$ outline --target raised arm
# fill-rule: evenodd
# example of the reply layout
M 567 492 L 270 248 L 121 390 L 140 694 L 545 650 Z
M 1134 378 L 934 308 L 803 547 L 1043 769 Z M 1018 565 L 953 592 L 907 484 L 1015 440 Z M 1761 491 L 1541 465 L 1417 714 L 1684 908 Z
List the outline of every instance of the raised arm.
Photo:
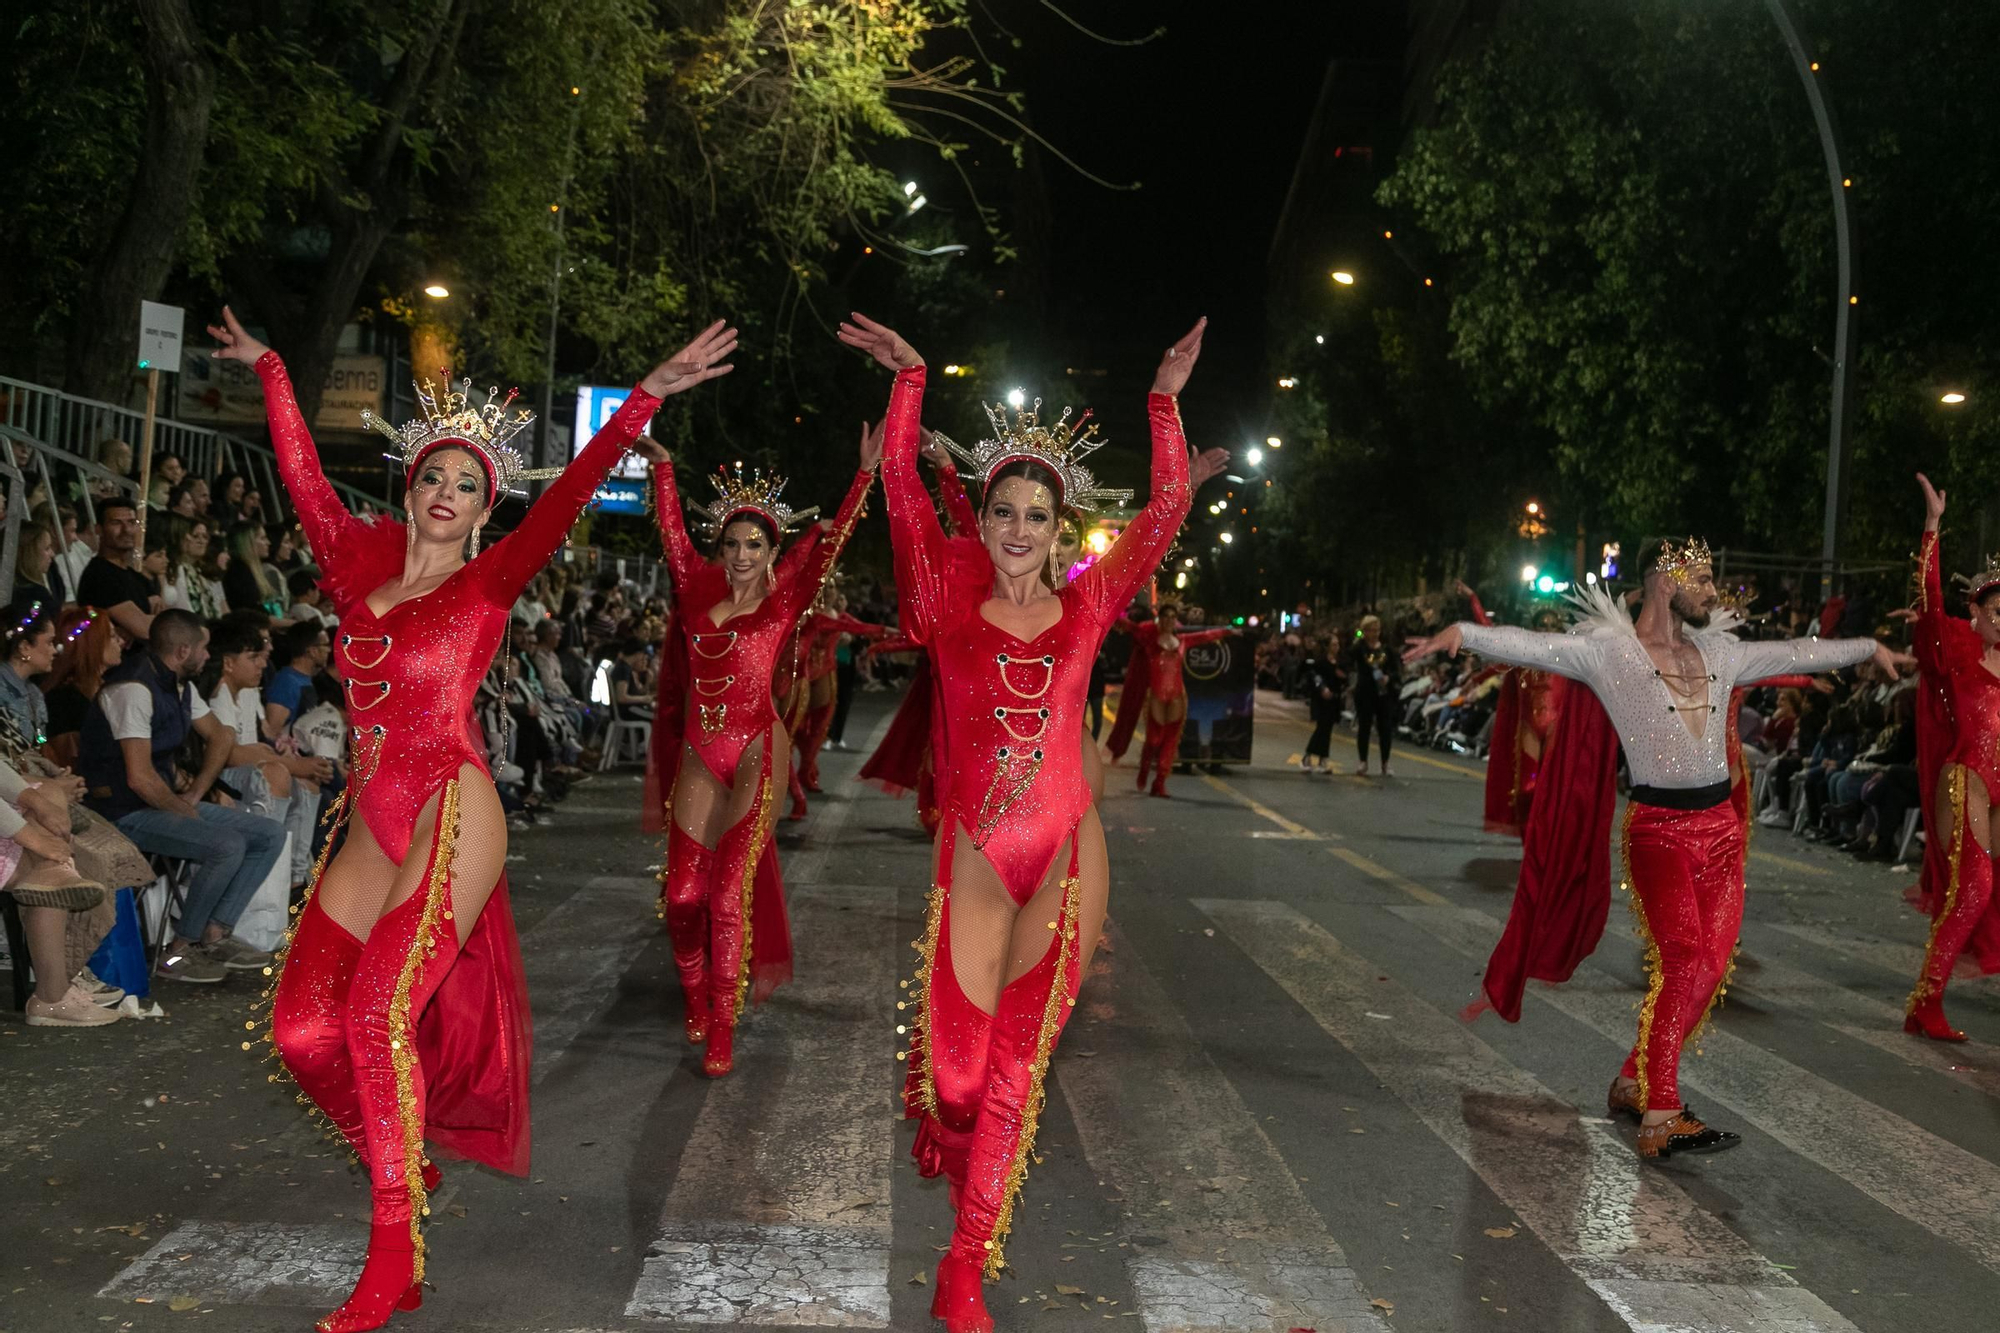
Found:
M 633 446 L 663 399 L 733 370 L 726 360 L 736 349 L 736 332 L 719 319 L 672 358 L 649 373 L 584 449 L 531 507 L 515 530 L 481 558 L 488 561 L 489 588 L 510 599 L 549 561 L 618 459 Z
M 1489 626 L 1494 623 L 1475 590 L 1461 580 L 1457 584 L 1457 591 L 1468 599 L 1473 622 L 1481 626 Z
M 925 369 L 921 364 L 898 373 L 891 398 L 883 462 L 883 479 L 899 597 L 908 613 L 903 619 L 913 639 L 926 643 L 947 610 L 947 538 L 917 468 L 917 425 L 925 382 Z
M 865 467 L 857 471 L 830 529 L 824 531 L 811 551 L 792 571 L 789 579 L 780 577 L 775 595 L 797 615 L 813 601 L 862 515 L 865 500 L 874 478 L 873 467 Z
M 979 529 L 978 517 L 967 493 L 966 487 L 949 454 L 939 445 L 931 456 L 937 473 L 937 487 L 951 531 L 958 536 L 977 536 Z M 922 432 L 926 442 L 931 438 L 928 432 Z
M 652 475 L 656 516 L 670 573 L 677 592 L 690 586 L 695 573 L 703 561 L 688 535 L 683 508 L 678 493 L 672 460 L 665 458 L 653 462 Z
M 1176 630 L 1176 638 L 1185 646 L 1193 646 L 1217 641 L 1239 633 L 1234 627 L 1225 626 L 1206 629 L 1188 630 Z

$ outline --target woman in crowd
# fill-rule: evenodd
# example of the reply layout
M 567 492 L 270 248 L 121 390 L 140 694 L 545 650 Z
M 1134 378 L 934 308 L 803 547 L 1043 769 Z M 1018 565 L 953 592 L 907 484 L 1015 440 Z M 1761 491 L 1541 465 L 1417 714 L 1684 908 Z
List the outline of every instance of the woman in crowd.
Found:
M 663 787 L 672 792 L 667 862 L 663 875 L 664 907 L 685 1002 L 685 1031 L 690 1043 L 705 1045 L 704 1072 L 715 1078 L 733 1069 L 733 1032 L 747 995 L 764 995 L 790 972 L 790 946 L 774 875 L 759 876 L 771 841 L 776 790 L 785 783 L 791 737 L 773 708 L 778 659 L 857 523 L 881 451 L 879 435 L 863 430 L 859 467 L 829 532 L 794 543 L 782 561 L 777 554 L 782 534 L 817 510 L 795 511 L 781 499 L 784 480 L 723 473 L 711 478 L 718 497 L 698 508 L 714 543 L 708 558 L 698 553 L 687 532 L 670 461 L 662 451 L 653 461 L 656 509 L 675 592 L 674 614 L 687 649 L 682 751 Z
M 964 577 L 915 467 L 925 362 L 896 332 L 856 314 L 838 335 L 897 374 L 888 414 L 885 480 L 899 589 L 911 634 L 933 654 L 947 752 L 931 911 L 923 940 L 906 1105 L 921 1121 L 916 1152 L 923 1173 L 949 1177 L 957 1216 L 950 1247 L 938 1267 L 932 1311 L 954 1333 L 991 1330 L 980 1281 L 1004 1267 L 1003 1245 L 1030 1158 L 1048 1061 L 1107 910 L 1108 873 L 1103 834 L 1082 774 L 1081 741 L 1090 667 L 1102 639 L 1159 562 L 1191 505 L 1189 460 L 1174 400 L 1199 355 L 1205 320 L 1165 354 L 1148 400 L 1153 436 L 1152 495 L 1107 554 L 1057 593 L 1052 558 L 1062 514 L 1110 500 L 1082 462 L 1099 445 L 1065 419 L 1047 426 L 1036 412 L 990 414 L 997 436 L 970 452 L 984 489 L 979 528 L 989 567 L 986 599 L 959 595 Z
M 200 517 L 188 517 L 170 512 L 164 523 L 168 567 L 162 594 L 166 607 L 190 611 L 205 621 L 217 619 L 229 609 L 226 597 L 217 591 L 207 576 L 206 565 L 212 538 L 210 520 Z
M 112 618 L 88 608 L 75 608 L 65 613 L 58 627 L 59 648 L 49 675 L 43 686 L 47 712 L 45 751 L 53 762 L 68 768 L 76 763 L 83 720 L 100 691 L 105 672 L 123 661 L 123 641 Z
M 1374 730 L 1379 743 L 1381 776 L 1392 776 L 1389 764 L 1391 748 L 1397 725 L 1397 709 L 1402 670 L 1401 656 L 1384 642 L 1382 623 L 1378 615 L 1370 614 L 1361 619 L 1358 636 L 1347 655 L 1355 711 L 1359 762 L 1355 771 L 1358 777 L 1367 775 L 1370 732 Z
M 271 554 L 270 536 L 260 524 L 243 524 L 233 530 L 229 539 L 230 562 L 222 580 L 228 606 L 236 610 L 259 609 L 275 619 L 285 617 L 288 608 L 286 587 L 281 574 L 265 558 Z
M 333 824 L 347 830 L 337 856 L 321 861 L 283 959 L 271 1036 L 288 1069 L 369 1167 L 372 1217 L 367 1259 L 352 1297 L 318 1324 L 323 1333 L 370 1329 L 421 1303 L 425 1268 L 419 1220 L 426 1210 L 424 1140 L 519 1174 L 527 1163 L 527 1013 L 518 952 L 505 892 L 506 820 L 483 753 L 471 740 L 473 694 L 504 642 L 511 606 L 528 579 L 548 562 L 612 465 L 631 447 L 662 398 L 723 374 L 736 338 L 719 322 L 649 375 L 503 540 L 481 553 L 481 531 L 525 468 L 513 441 L 531 419 L 491 396 L 483 407 L 449 386 L 420 386 L 420 417 L 398 429 L 363 415 L 395 444 L 406 467 L 405 524 L 358 519 L 346 512 L 325 477 L 281 359 L 248 335 L 225 307 L 215 355 L 253 366 L 262 381 L 279 466 L 322 566 L 341 621 L 337 652 L 356 735 L 349 782 Z
M 1313 641 L 1311 654 L 1302 665 L 1301 678 L 1307 694 L 1309 714 L 1315 725 L 1301 761 L 1304 772 L 1331 775 L 1330 738 L 1333 726 L 1339 721 L 1344 683 L 1331 639 Z
M 17 551 L 17 563 L 13 595 L 16 600 L 29 599 L 39 600 L 53 612 L 68 600 L 68 589 L 63 573 L 56 560 L 58 540 L 55 530 L 40 521 L 22 524 Z

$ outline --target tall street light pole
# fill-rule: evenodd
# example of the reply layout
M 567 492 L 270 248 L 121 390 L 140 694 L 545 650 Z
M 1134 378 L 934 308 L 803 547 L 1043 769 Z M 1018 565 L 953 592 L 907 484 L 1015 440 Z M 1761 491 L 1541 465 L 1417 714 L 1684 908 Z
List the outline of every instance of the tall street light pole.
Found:
M 571 118 L 567 129 L 563 171 L 556 202 L 552 207 L 555 244 L 546 339 L 546 359 L 537 454 L 540 468 L 555 467 L 558 461 L 553 457 L 553 402 L 562 277 L 566 258 L 565 214 L 568 193 L 574 169 L 575 149 L 580 111 L 580 88 L 572 86 Z
M 1849 371 L 1856 340 L 1855 236 L 1847 199 L 1850 178 L 1844 173 L 1833 112 L 1821 86 L 1820 63 L 1808 52 L 1789 0 L 1764 0 L 1781 31 L 1812 108 L 1828 176 L 1833 201 L 1838 280 L 1823 536 L 1821 597 L 1831 594 L 1850 428 L 1851 390 Z

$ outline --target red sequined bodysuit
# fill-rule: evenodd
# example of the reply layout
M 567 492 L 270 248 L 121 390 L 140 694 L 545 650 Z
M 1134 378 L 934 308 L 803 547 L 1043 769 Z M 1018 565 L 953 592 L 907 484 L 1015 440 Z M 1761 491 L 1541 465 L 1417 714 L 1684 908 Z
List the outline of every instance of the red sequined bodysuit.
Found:
M 469 561 L 433 590 L 377 614 L 367 607 L 367 596 L 402 574 L 407 552 L 404 525 L 350 516 L 325 478 L 281 360 L 268 351 L 257 362 L 279 466 L 342 622 L 336 656 L 348 695 L 353 741 L 349 783 L 332 815 L 336 832 L 355 812 L 390 861 L 406 861 L 421 813 L 435 801 L 431 848 L 420 883 L 358 939 L 329 916 L 316 893 L 334 843 L 321 855 L 279 969 L 270 1038 L 289 1072 L 369 1168 L 372 1222 L 367 1263 L 351 1301 L 320 1323 L 328 1332 L 378 1327 L 392 1306 L 409 1310 L 421 1302 L 424 1253 L 417 1220 L 427 1212 L 424 1141 L 520 1175 L 528 1168 L 528 1002 L 503 873 L 461 945 L 453 882 L 462 769 L 488 776 L 485 746 L 473 715 L 474 694 L 504 640 L 513 604 L 530 578 L 547 564 L 603 478 L 649 419 L 659 400 L 638 389 L 508 536 Z
M 919 1011 L 913 1028 L 905 1106 L 921 1120 L 915 1154 L 925 1175 L 947 1174 L 958 1214 L 951 1249 L 941 1267 L 934 1314 L 946 1314 L 977 1298 L 977 1275 L 1003 1266 L 1002 1246 L 1030 1157 L 1048 1058 L 1075 1001 L 1082 961 L 1078 956 L 1080 893 L 1075 834 L 1090 801 L 1079 745 L 1092 662 L 1108 631 L 1162 557 L 1189 507 L 1188 455 L 1173 397 L 1149 397 L 1153 450 L 1151 499 L 1107 554 L 1058 593 L 1058 621 L 1032 639 L 1022 640 L 985 619 L 982 595 L 965 596 L 968 548 L 946 537 L 916 469 L 916 447 L 925 370 L 899 372 L 888 413 L 884 474 L 900 595 L 908 632 L 931 651 L 948 765 L 938 773 L 941 810 L 934 893 L 910 1005 Z M 1035 966 L 1003 987 L 991 1016 L 969 1002 L 952 972 L 951 880 L 956 839 L 969 837 L 1017 905 L 1034 898 L 1066 842 L 1071 850 L 1048 950 Z
M 1227 627 L 1204 629 L 1177 628 L 1174 637 L 1176 641 L 1172 648 L 1163 647 L 1158 622 L 1142 624 L 1121 620 L 1117 625 L 1131 634 L 1136 645 L 1143 644 L 1147 666 L 1147 699 L 1175 700 L 1184 695 L 1184 661 L 1186 648 L 1221 640 L 1234 632 Z

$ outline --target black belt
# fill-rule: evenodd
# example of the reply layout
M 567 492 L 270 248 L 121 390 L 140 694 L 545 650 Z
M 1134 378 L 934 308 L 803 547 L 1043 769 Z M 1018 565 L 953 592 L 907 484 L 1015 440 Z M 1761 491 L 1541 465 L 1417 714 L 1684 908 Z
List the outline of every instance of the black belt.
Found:
M 1728 779 L 1700 787 L 1684 788 L 1670 788 L 1636 784 L 1630 791 L 1630 799 L 1634 802 L 1671 810 L 1696 811 L 1709 809 L 1730 800 L 1733 785 Z

